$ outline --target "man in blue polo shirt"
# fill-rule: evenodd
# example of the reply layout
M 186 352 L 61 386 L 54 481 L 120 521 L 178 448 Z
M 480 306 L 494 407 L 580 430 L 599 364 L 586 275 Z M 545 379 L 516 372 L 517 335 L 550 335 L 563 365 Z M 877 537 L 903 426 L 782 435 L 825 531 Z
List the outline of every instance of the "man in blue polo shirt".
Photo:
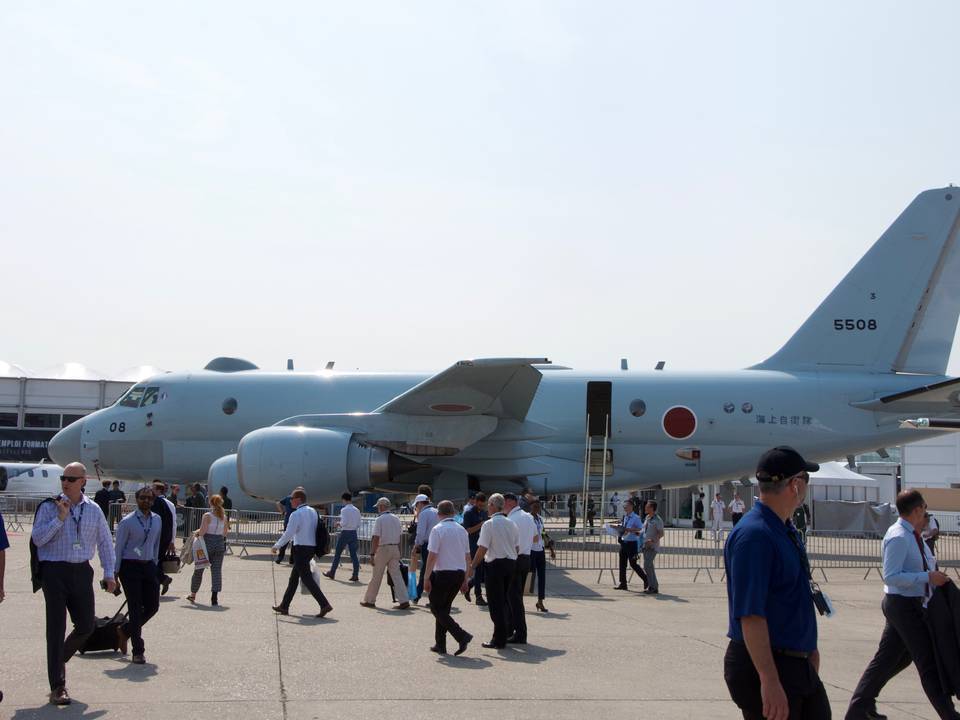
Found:
M 806 462 L 795 449 L 782 445 L 761 456 L 756 472 L 760 498 L 729 535 L 724 551 L 728 598 L 730 642 L 724 660 L 724 677 L 730 693 L 746 720 L 829 720 L 831 712 L 825 689 L 818 675 L 820 658 L 817 646 L 817 627 L 809 565 L 801 538 L 790 521 L 793 512 L 804 500 L 810 473 L 819 470 L 818 464 Z

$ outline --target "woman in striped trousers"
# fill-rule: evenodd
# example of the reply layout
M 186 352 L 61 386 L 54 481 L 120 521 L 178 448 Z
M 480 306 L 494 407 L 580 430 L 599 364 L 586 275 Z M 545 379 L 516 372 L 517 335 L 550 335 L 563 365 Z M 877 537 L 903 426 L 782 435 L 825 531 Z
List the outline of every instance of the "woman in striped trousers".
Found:
M 195 537 L 203 537 L 208 553 L 212 578 L 211 606 L 218 606 L 218 594 L 222 588 L 222 566 L 225 550 L 225 541 L 226 535 L 229 530 L 229 521 L 224 510 L 222 496 L 213 494 L 210 498 L 211 510 L 203 515 L 200 528 L 194 533 Z M 191 602 L 195 602 L 197 592 L 200 590 L 204 568 L 195 569 L 191 581 L 191 594 L 186 597 Z

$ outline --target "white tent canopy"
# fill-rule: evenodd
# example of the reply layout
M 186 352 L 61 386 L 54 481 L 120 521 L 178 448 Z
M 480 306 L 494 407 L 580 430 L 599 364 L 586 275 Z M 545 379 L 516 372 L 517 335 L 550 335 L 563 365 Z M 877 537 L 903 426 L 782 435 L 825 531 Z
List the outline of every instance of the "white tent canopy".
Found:
M 811 485 L 841 487 L 878 487 L 879 483 L 876 479 L 850 470 L 847 466 L 839 462 L 831 462 L 820 463 L 820 471 L 811 474 Z M 751 483 L 756 486 L 757 480 L 752 477 Z

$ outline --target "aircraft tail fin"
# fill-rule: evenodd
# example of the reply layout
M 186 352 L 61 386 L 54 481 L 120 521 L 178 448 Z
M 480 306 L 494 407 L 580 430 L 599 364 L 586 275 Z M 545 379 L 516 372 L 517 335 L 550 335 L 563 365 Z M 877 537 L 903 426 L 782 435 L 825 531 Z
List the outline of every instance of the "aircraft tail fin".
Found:
M 944 375 L 960 314 L 960 188 L 947 187 L 920 193 L 784 346 L 778 352 L 754 368 L 801 370 L 859 370 L 873 372 L 896 372 Z

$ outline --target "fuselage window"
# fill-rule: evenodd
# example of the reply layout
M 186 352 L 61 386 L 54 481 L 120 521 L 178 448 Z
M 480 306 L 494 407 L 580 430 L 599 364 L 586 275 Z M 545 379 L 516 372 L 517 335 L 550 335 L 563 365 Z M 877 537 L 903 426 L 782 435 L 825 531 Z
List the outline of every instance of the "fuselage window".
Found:
M 629 410 L 631 414 L 635 417 L 640 417 L 644 415 L 646 411 L 646 405 L 644 401 L 639 399 L 635 399 L 630 403 Z
M 222 406 L 222 410 L 224 414 L 231 415 L 235 413 L 238 407 L 238 403 L 236 399 L 231 397 L 224 400 Z
M 141 407 L 156 404 L 159 398 L 159 387 L 149 387 L 144 391 Z
M 131 407 L 139 407 L 141 401 L 143 397 L 145 389 L 144 386 L 134 386 L 125 394 L 121 398 L 118 402 L 118 406 Z
M 43 477 L 49 477 L 48 471 L 46 470 L 42 470 L 41 472 Z

